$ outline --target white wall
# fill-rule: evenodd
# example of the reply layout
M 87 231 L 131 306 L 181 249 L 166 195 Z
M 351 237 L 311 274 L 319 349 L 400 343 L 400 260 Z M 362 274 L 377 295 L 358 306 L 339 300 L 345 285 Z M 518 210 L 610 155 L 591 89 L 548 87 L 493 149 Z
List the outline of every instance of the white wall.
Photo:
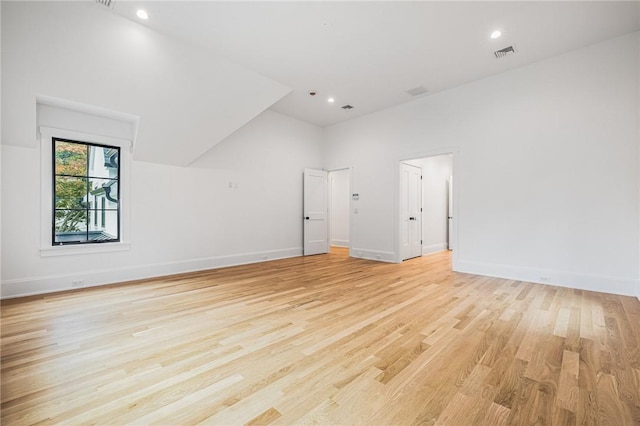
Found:
M 92 2 L 2 2 L 2 195 L 2 297 L 68 288 L 72 280 L 83 279 L 89 285 L 301 254 L 302 168 L 307 167 L 334 169 L 353 164 L 352 190 L 360 194 L 352 224 L 352 254 L 392 261 L 397 259 L 397 168 L 399 159 L 416 158 L 447 149 L 456 149 L 456 186 L 459 199 L 457 222 L 459 239 L 455 257 L 457 270 L 626 294 L 639 294 L 640 252 L 639 35 L 634 34 L 576 51 L 344 123 L 325 130 L 267 111 L 232 134 L 189 168 L 153 164 L 139 159 L 183 164 L 257 114 L 288 90 L 283 86 L 114 15 Z M 45 258 L 39 257 L 39 156 L 35 142 L 35 95 L 60 97 L 137 115 L 142 118 L 132 170 L 131 251 Z M 237 114 L 226 116 L 231 101 Z M 235 101 L 253 99 L 250 105 Z
M 420 162 L 423 177 L 422 184 L 422 190 L 423 194 L 422 201 L 423 215 L 422 213 L 423 254 L 426 254 L 447 249 L 448 223 L 448 182 L 453 170 L 453 163 L 452 154 L 422 158 Z
M 0 2 L 0 47 L 1 45 L 2 23 L 2 5 Z M 0 53 L 0 82 L 2 81 L 2 56 Z M 2 221 L 2 198 L 0 193 L 0 224 Z M 2 119 L 1 121 L 2 113 L 2 106 L 3 102 L 0 102 L 0 128 L 2 125 Z M 0 149 L 0 168 L 2 163 L 2 149 Z M 0 189 L 3 181 L 2 173 L 0 173 Z M 0 243 L 0 260 L 2 260 L 2 247 Z M 2 262 L 0 261 L 0 278 L 2 275 Z M 2 85 L 0 84 L 0 99 L 2 99 Z M 0 225 L 0 242 L 2 238 L 2 228 Z
M 39 256 L 39 151 L 33 148 L 2 146 L 2 297 L 51 291 L 69 288 L 72 280 L 84 280 L 87 286 L 233 264 L 300 255 L 302 251 L 302 172 L 305 167 L 322 168 L 321 129 L 270 111 L 266 111 L 206 154 L 194 167 L 185 168 L 133 161 L 131 189 L 131 250 L 123 252 L 47 257 Z
M 290 89 L 203 50 L 178 42 L 116 15 L 94 2 L 2 2 L 2 221 L 1 297 L 68 289 L 72 281 L 83 280 L 87 286 L 212 267 L 299 255 L 302 249 L 302 170 L 306 167 L 322 167 L 321 129 L 269 111 L 262 112 Z M 130 240 L 130 251 L 47 257 L 40 257 L 40 155 L 36 135 L 36 96 L 55 97 L 141 117 L 131 171 Z M 186 164 L 213 146 L 192 168 L 158 164 Z
M 348 169 L 329 171 L 330 207 L 330 216 L 329 220 L 330 228 L 330 246 L 349 247 L 349 230 L 350 200 L 351 196 L 350 192 L 349 179 L 351 171 Z
M 360 193 L 359 214 L 353 217 L 352 247 L 366 258 L 381 252 L 386 259 L 397 259 L 397 160 L 424 156 L 451 148 L 457 150 L 454 183 L 458 198 L 457 215 L 458 245 L 454 252 L 455 268 L 460 271 L 549 283 L 623 294 L 637 294 L 639 268 L 639 173 L 638 118 L 639 99 L 638 34 L 631 34 L 420 99 L 413 102 L 326 128 L 325 168 L 347 163 L 353 165 L 353 192 Z

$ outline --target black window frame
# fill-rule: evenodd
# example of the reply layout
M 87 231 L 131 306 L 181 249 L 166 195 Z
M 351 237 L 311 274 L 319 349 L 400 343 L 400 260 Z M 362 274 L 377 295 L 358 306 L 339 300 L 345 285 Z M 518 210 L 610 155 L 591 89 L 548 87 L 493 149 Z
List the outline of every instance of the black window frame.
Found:
M 118 146 L 107 145 L 103 144 L 56 137 L 52 137 L 51 150 L 52 148 L 52 177 L 51 181 L 52 187 L 52 199 L 51 242 L 52 246 L 81 245 L 88 245 L 119 242 L 121 241 L 121 171 L 121 148 Z M 86 241 L 67 241 L 69 242 L 56 241 L 56 210 L 69 210 L 67 209 L 56 209 L 56 177 L 60 176 L 67 177 L 82 178 L 87 180 L 87 194 L 89 194 L 88 186 L 91 179 L 107 179 L 103 177 L 93 176 L 89 176 L 90 147 L 94 147 L 112 149 L 116 150 L 118 158 L 117 165 L 117 179 L 110 178 L 116 181 L 118 195 L 116 204 L 117 220 L 117 238 L 101 240 L 89 240 L 89 230 L 90 216 L 93 210 L 98 210 L 96 205 L 93 209 L 89 208 L 91 202 L 88 202 L 86 210 L 87 220 Z M 87 146 L 87 167 L 85 176 L 61 174 L 56 174 L 56 142 L 72 143 Z M 104 223 L 105 208 L 104 210 L 104 200 L 101 211 L 101 215 Z M 113 211 L 113 209 L 108 210 Z

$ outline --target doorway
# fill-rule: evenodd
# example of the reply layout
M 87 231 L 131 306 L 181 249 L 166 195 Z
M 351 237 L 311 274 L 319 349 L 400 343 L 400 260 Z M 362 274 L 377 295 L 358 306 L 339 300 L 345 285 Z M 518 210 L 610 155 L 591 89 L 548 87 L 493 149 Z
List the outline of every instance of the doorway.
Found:
M 400 161 L 398 226 L 399 232 L 399 261 L 432 253 L 455 249 L 454 180 L 454 158 L 453 151 Z M 408 170 L 418 170 L 420 175 L 420 185 L 419 194 L 414 194 L 407 176 Z M 411 208 L 411 202 L 418 203 L 417 210 Z M 415 248 L 417 240 L 420 248 Z
M 329 243 L 331 252 L 344 253 L 349 253 L 351 237 L 350 236 L 351 190 L 351 168 L 340 169 L 328 171 L 329 209 Z

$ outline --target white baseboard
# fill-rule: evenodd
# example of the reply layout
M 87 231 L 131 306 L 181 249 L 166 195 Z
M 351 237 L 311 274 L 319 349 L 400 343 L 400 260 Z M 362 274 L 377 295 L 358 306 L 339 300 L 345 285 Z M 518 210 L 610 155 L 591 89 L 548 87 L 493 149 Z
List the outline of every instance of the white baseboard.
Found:
M 347 240 L 340 240 L 334 239 L 330 241 L 330 245 L 332 246 L 341 247 L 349 247 L 349 241 Z
M 82 288 L 182 273 L 240 265 L 301 256 L 302 248 L 286 249 L 195 259 L 157 264 L 89 271 L 65 275 L 45 276 L 1 281 L 0 286 L 0 298 L 5 299 L 56 292 L 78 288 L 71 285 L 72 281 L 83 281 Z M 455 271 L 467 273 L 578 289 L 637 297 L 640 301 L 638 280 L 603 276 L 570 273 L 568 272 L 482 263 L 458 260 Z M 352 248 L 349 254 L 353 257 L 385 262 L 396 263 L 396 255 L 392 252 Z
M 638 280 L 616 277 L 574 273 L 561 271 L 522 267 L 458 260 L 455 271 L 460 272 L 529 282 L 590 291 L 637 297 Z
M 440 243 L 427 246 L 425 245 L 422 246 L 422 254 L 424 255 L 432 253 L 441 251 L 446 250 L 448 246 L 446 242 L 442 242 L 444 243 Z
M 394 252 L 380 251 L 366 249 L 354 248 L 350 248 L 350 256 L 353 257 L 385 262 L 396 263 L 396 256 Z
M 66 275 L 45 276 L 2 281 L 0 285 L 0 299 L 7 299 L 25 296 L 49 293 L 85 287 L 90 287 L 148 278 L 226 267 L 300 256 L 302 255 L 302 248 L 285 249 L 194 259 L 156 264 L 150 264 L 137 266 L 80 272 Z M 73 286 L 72 282 L 82 281 L 83 285 Z

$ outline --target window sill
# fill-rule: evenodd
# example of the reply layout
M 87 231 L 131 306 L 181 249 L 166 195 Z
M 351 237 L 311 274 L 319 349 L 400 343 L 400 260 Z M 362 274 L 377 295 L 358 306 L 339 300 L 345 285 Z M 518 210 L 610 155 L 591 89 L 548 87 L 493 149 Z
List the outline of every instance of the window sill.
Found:
M 77 245 L 55 246 L 43 248 L 40 249 L 40 256 L 43 257 L 86 254 L 99 253 L 122 251 L 129 251 L 132 244 L 124 242 L 105 243 L 86 245 Z

